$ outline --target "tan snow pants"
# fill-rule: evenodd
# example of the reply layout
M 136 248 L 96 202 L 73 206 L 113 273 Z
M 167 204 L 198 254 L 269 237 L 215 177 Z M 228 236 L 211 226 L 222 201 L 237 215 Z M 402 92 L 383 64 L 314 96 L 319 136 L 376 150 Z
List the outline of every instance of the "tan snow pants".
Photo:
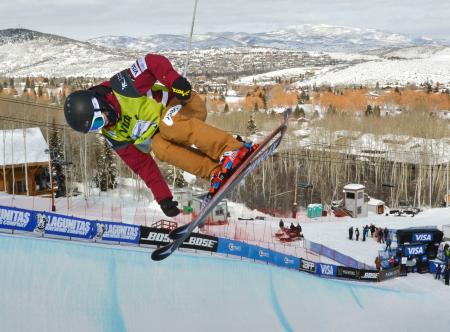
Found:
M 166 162 L 190 173 L 209 180 L 211 174 L 214 170 L 219 168 L 219 159 L 224 152 L 241 148 L 242 144 L 231 135 L 217 128 L 211 126 L 205 123 L 207 112 L 204 102 L 197 93 L 192 92 L 192 96 L 187 103 L 183 105 L 175 98 L 170 101 L 162 115 L 159 130 L 152 138 L 152 148 L 155 155 L 160 161 Z

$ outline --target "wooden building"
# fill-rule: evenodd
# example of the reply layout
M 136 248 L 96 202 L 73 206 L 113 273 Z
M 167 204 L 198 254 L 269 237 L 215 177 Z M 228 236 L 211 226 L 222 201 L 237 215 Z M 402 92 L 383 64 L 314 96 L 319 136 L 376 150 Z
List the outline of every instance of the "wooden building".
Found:
M 22 129 L 0 130 L 0 190 L 11 194 L 34 195 L 51 194 L 49 174 L 49 164 L 48 145 L 39 127 Z

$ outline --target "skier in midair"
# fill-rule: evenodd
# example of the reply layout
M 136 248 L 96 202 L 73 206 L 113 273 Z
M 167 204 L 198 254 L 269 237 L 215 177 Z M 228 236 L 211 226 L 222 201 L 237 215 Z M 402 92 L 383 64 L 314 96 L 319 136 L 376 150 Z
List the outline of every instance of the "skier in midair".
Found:
M 192 88 L 190 82 L 176 71 L 165 56 L 154 54 L 149 54 L 136 60 L 129 68 L 114 75 L 111 79 L 89 89 L 71 93 L 65 101 L 64 110 L 66 121 L 72 129 L 83 133 L 100 132 L 119 156 L 132 170 L 142 178 L 167 216 L 176 216 L 180 212 L 165 180 L 150 153 L 151 150 L 159 160 L 163 161 L 210 181 L 209 195 L 214 195 L 222 184 L 258 145 L 247 142 L 241 142 L 229 134 L 204 122 L 207 115 L 205 104 L 201 98 Z

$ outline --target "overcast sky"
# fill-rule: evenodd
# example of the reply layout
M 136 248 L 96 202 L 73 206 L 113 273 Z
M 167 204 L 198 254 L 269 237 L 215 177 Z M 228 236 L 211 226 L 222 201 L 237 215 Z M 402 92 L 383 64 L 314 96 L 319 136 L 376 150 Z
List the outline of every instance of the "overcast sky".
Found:
M 407 34 L 413 36 L 423 36 L 450 41 L 450 0 L 275 0 L 199 0 L 194 33 L 226 31 L 242 31 L 249 32 L 272 31 L 285 26 L 305 23 L 339 25 L 366 28 L 374 28 L 382 30 Z M 19 0 L 9 1 L 1 0 L 0 5 L 0 29 L 21 27 L 83 40 L 90 38 L 107 35 L 143 36 L 160 33 L 177 34 L 189 34 L 193 9 L 195 0 L 121 0 Z

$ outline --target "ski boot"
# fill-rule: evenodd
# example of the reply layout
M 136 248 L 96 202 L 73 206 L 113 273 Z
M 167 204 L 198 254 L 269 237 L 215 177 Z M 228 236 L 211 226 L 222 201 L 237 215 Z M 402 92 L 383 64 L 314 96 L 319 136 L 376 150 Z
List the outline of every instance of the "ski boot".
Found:
M 210 189 L 209 188 L 208 198 L 210 198 L 219 190 L 221 186 L 234 172 L 249 155 L 258 148 L 259 144 L 252 144 L 251 142 L 247 142 L 239 149 L 225 152 L 221 158 L 220 163 L 220 169 L 213 172 L 211 176 Z

